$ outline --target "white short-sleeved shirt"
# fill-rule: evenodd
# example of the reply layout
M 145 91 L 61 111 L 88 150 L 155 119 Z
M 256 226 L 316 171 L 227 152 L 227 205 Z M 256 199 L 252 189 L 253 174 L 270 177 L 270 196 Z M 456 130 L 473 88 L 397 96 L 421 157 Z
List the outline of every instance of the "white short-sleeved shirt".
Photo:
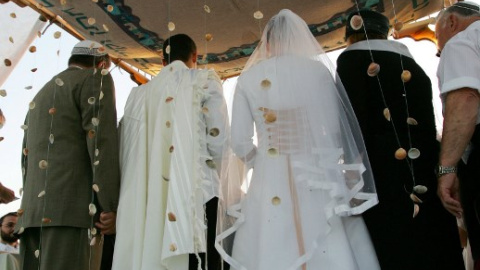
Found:
M 480 20 L 473 23 L 463 31 L 457 34 L 448 41 L 442 51 L 440 61 L 437 72 L 440 93 L 443 102 L 446 93 L 455 90 L 466 87 L 476 89 L 480 92 Z M 477 118 L 477 124 L 480 123 L 480 112 Z

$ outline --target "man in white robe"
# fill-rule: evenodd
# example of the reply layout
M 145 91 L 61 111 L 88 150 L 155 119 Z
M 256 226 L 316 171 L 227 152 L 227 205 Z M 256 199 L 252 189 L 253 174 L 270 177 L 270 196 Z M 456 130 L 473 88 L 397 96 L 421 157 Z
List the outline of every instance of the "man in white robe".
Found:
M 192 39 L 186 35 L 180 34 L 171 37 L 165 41 L 163 49 L 165 66 L 158 75 L 146 84 L 132 89 L 125 108 L 125 112 L 121 125 L 121 190 L 119 207 L 117 215 L 117 236 L 112 270 L 198 269 L 201 264 L 203 270 L 206 260 L 209 269 L 217 269 L 220 259 L 213 246 L 215 234 L 216 214 L 219 191 L 219 175 L 222 156 L 227 139 L 228 115 L 220 79 L 213 70 L 202 70 L 194 69 L 197 59 L 196 46 Z

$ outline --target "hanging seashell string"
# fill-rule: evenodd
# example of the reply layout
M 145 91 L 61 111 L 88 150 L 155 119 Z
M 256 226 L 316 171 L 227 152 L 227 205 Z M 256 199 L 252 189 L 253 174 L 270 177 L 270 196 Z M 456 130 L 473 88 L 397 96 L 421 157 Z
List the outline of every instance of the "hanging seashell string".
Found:
M 383 112 L 385 119 L 390 122 L 398 145 L 398 148 L 394 154 L 394 157 L 399 160 L 405 160 L 410 172 L 412 183 L 412 188 L 409 190 L 404 182 L 404 190 L 410 197 L 414 205 L 414 212 L 413 217 L 416 217 L 419 212 L 419 204 L 422 202 L 415 193 L 420 194 L 427 192 L 427 188 L 421 185 L 417 185 L 414 170 L 414 160 L 420 156 L 420 150 L 413 147 L 410 126 L 418 125 L 418 122 L 412 117 L 410 115 L 406 89 L 405 84 L 411 80 L 412 76 L 411 71 L 405 70 L 402 55 L 399 53 L 399 59 L 403 72 L 399 75 L 399 79 L 402 83 L 402 87 L 403 91 L 402 95 L 407 117 L 406 121 L 408 145 L 402 145 L 396 126 L 395 121 L 403 121 L 397 119 L 392 116 L 391 111 L 385 97 L 380 78 L 381 76 L 381 68 L 375 61 L 365 26 L 363 29 L 369 49 L 370 57 L 372 62 L 368 68 L 367 74 L 372 77 L 376 77 L 380 92 L 381 98 L 385 108 Z M 346 22 L 351 24 L 352 28 L 360 29 L 363 24 L 362 18 L 357 18 L 353 15 L 351 22 Z M 392 0 L 392 9 L 394 13 L 395 29 L 397 32 L 403 27 L 403 23 L 399 22 L 397 18 L 394 1 Z M 359 2 L 355 0 L 356 8 L 358 12 L 360 11 Z

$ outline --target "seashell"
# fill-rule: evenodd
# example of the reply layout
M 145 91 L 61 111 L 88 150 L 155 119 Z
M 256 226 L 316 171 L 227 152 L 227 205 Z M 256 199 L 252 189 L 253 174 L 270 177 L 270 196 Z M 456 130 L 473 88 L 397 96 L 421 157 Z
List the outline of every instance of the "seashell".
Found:
M 213 137 L 217 137 L 218 136 L 220 132 L 218 128 L 212 128 L 211 130 L 210 128 L 209 135 Z
M 37 35 L 40 39 L 42 35 L 41 31 L 37 31 Z
M 264 116 L 265 121 L 267 124 L 272 123 L 274 123 L 277 119 L 277 118 L 276 114 L 272 111 L 267 111 L 269 112 L 264 113 L 263 118 Z
M 90 203 L 88 209 L 89 207 L 89 214 L 90 216 L 94 216 L 96 214 L 97 210 L 96 206 L 94 205 L 96 204 Z
M 395 32 L 396 31 L 400 31 L 403 27 L 404 26 L 403 22 L 396 22 L 394 25 Z
M 216 163 L 212 160 L 207 160 L 205 161 L 207 166 L 212 169 L 216 169 Z
M 96 23 L 96 19 L 92 17 L 89 17 L 87 21 L 89 25 L 94 25 Z
M 88 136 L 91 140 L 92 139 L 94 138 L 96 134 L 95 130 L 91 129 L 90 131 L 89 129 Z
M 10 17 L 12 18 L 16 18 L 17 17 L 15 13 L 11 12 L 13 13 L 10 13 Z
M 109 32 L 109 29 L 106 24 L 103 24 L 102 26 L 104 30 L 104 31 Z
M 34 53 L 36 52 L 36 47 L 34 46 L 30 46 L 29 48 L 29 52 Z
M 93 190 L 98 193 L 100 190 L 99 186 L 97 184 L 93 184 L 92 187 Z
M 56 108 L 52 107 L 53 108 L 50 108 L 48 112 L 49 112 L 50 115 L 52 115 L 56 114 Z
M 25 125 L 21 125 L 20 128 L 23 130 L 27 130 L 28 128 L 28 126 L 24 124 Z
M 207 114 L 209 111 L 208 107 L 202 107 L 202 113 Z
M 274 157 L 278 156 L 278 150 L 276 148 L 272 147 L 273 148 L 269 148 L 267 151 L 267 154 L 272 157 Z
M 13 43 L 14 43 L 14 41 L 13 37 L 10 36 L 9 39 L 10 42 Z
M 386 120 L 391 121 L 391 116 L 390 112 L 388 108 L 385 108 L 383 111 L 383 112 L 385 119 L 388 119 Z
M 34 109 L 36 105 L 35 102 L 33 102 L 33 101 L 29 103 L 29 109 Z
M 422 203 L 423 201 L 417 196 L 413 193 L 411 193 L 410 196 L 411 200 L 416 203 Z
M 108 69 L 102 69 L 101 72 L 102 75 L 105 76 L 108 74 L 109 74 L 109 73 Z
M 107 11 L 110 12 L 111 12 L 115 9 L 114 8 L 112 5 L 108 5 L 107 7 Z
M 204 9 L 206 13 L 210 13 L 211 11 L 209 6 L 208 5 L 204 5 Z
M 41 160 L 39 163 L 39 168 L 42 169 L 46 169 L 48 166 L 48 162 L 45 160 Z
M 162 175 L 163 180 L 165 181 L 169 181 L 170 180 L 166 177 Z
M 95 166 L 98 166 L 100 162 L 101 161 L 97 160 L 93 162 L 94 167 Z
M 416 148 L 411 148 L 408 152 L 408 157 L 411 159 L 417 159 L 420 155 L 420 150 Z
M 7 91 L 5 89 L 1 89 L 0 92 L 0 96 L 4 97 L 7 96 Z
M 49 218 L 42 218 L 42 223 L 45 224 L 51 223 L 51 219 Z
M 57 78 L 56 77 L 55 82 L 58 86 L 63 86 L 64 84 L 63 80 L 59 78 Z
M 271 87 L 271 83 L 270 80 L 266 79 L 264 79 L 263 81 L 262 79 L 261 86 L 264 90 L 270 89 L 269 88 Z
M 20 228 L 17 234 L 22 234 L 24 231 L 25 230 L 24 227 L 20 227 Z
M 171 126 L 171 122 L 170 121 L 166 121 L 166 123 L 165 124 L 167 128 L 170 128 Z
M 174 31 L 175 29 L 175 24 L 173 22 L 169 22 L 167 26 L 169 31 Z
M 94 152 L 95 156 L 98 156 L 99 154 L 99 149 L 98 148 L 94 150 L 96 151 Z
M 54 142 L 54 135 L 52 134 L 49 135 L 49 140 L 50 144 L 53 144 Z
M 418 125 L 418 122 L 416 121 L 417 120 L 411 117 L 408 117 L 407 119 L 407 123 L 410 125 Z
M 176 221 L 176 217 L 174 213 L 173 212 L 169 212 L 168 215 L 168 220 L 172 222 L 175 222 Z
M 17 215 L 20 216 L 22 216 L 24 212 L 24 209 L 18 209 L 17 211 Z
M 40 252 L 40 250 L 38 249 L 36 250 L 35 250 L 34 254 L 36 258 L 39 258 Z
M 91 105 L 95 104 L 96 98 L 95 97 L 91 97 L 89 98 L 88 99 L 88 103 Z
M 165 50 L 166 54 L 170 54 L 171 50 L 170 44 L 169 46 L 168 44 Z
M 12 64 L 11 60 L 7 59 L 5 59 L 4 62 L 5 66 L 9 67 L 9 66 L 13 65 Z
M 28 148 L 24 148 L 22 151 L 25 157 L 26 156 L 28 155 Z
M 60 2 L 62 6 L 65 6 L 67 3 L 67 1 L 65 0 L 61 0 Z
M 98 126 L 100 121 L 98 118 L 94 117 L 91 119 L 91 123 L 95 126 Z
M 368 76 L 373 77 L 377 76 L 380 70 L 380 65 L 374 62 L 372 62 L 369 66 L 367 70 L 367 72 Z
M 401 75 L 401 78 L 403 82 L 409 82 L 411 78 L 411 72 L 407 70 L 404 70 Z
M 169 248 L 171 252 L 175 252 L 177 250 L 177 246 L 173 243 L 169 245 L 171 246 Z
M 209 33 L 208 32 L 205 36 L 205 40 L 208 42 L 212 40 L 213 39 L 213 35 Z
M 102 100 L 104 96 L 104 95 L 103 91 L 100 91 L 99 98 L 99 100 Z
M 37 196 L 39 198 L 43 197 L 46 193 L 45 190 L 41 191 Z
M 395 158 L 399 160 L 402 160 L 406 158 L 407 154 L 406 150 L 402 148 L 400 148 L 396 150 L 395 154 Z
M 414 218 L 418 215 L 420 208 L 418 204 L 414 204 L 413 218 Z
M 97 3 L 99 1 L 97 0 L 92 0 L 92 2 Z
M 96 242 L 96 237 L 92 237 L 92 238 L 90 242 L 90 246 L 95 246 Z
M 30 70 L 32 71 L 30 72 L 35 72 L 39 69 L 36 68 L 34 68 Z
M 169 103 L 173 101 L 175 99 L 172 97 L 167 97 L 165 101 L 167 103 Z
M 350 25 L 353 30 L 358 30 L 362 28 L 363 24 L 363 18 L 359 15 L 353 15 L 350 21 Z
M 54 37 L 55 39 L 59 39 L 61 36 L 61 32 L 60 31 L 56 31 L 55 33 L 54 31 Z
M 263 18 L 264 17 L 263 13 L 259 10 L 255 12 L 254 13 L 253 15 L 255 19 L 259 20 Z
M 97 230 L 96 227 L 92 227 L 91 230 L 91 235 L 96 235 L 97 234 Z
M 427 192 L 428 190 L 429 189 L 425 186 L 421 185 L 416 185 L 416 187 L 415 185 L 413 189 L 416 193 L 421 194 L 423 194 Z
M 170 146 L 169 151 L 169 153 L 172 153 L 174 150 L 174 146 L 172 146 L 174 145 Z
M 277 196 L 273 197 L 271 201 L 273 205 L 279 205 L 281 203 L 281 199 Z
M 26 86 L 25 88 L 26 90 L 30 90 L 34 87 L 30 86 Z

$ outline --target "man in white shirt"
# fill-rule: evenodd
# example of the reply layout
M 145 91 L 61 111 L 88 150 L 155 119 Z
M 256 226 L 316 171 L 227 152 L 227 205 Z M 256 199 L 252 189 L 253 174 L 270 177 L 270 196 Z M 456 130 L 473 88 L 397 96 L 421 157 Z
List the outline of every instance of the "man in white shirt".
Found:
M 188 35 L 180 34 L 171 37 L 165 41 L 163 48 L 165 66 L 156 77 L 146 84 L 132 89 L 126 105 L 120 129 L 121 184 L 120 201 L 117 216 L 117 234 L 112 270 L 154 270 L 177 269 L 198 269 L 199 264 L 204 269 L 205 260 L 210 270 L 218 269 L 219 257 L 214 247 L 217 204 L 219 193 L 219 178 L 224 149 L 228 136 L 228 114 L 220 80 L 213 70 L 196 70 L 197 53 L 195 43 Z M 207 253 L 206 259 L 202 253 Z
M 451 6 L 438 15 L 436 26 L 436 36 L 441 57 L 437 73 L 444 109 L 444 121 L 440 157 L 437 176 L 438 180 L 438 194 L 445 208 L 451 213 L 459 218 L 463 216 L 468 233 L 476 269 L 480 269 L 480 224 L 478 219 L 480 203 L 480 147 L 480 113 L 480 49 L 478 45 L 480 38 L 480 8 L 478 4 L 467 1 L 462 1 Z M 457 165 L 459 166 L 457 178 Z
M 16 212 L 12 212 L 6 214 L 0 218 L 0 224 L 1 228 L 0 233 L 1 237 L 0 242 L 0 253 L 3 252 L 19 254 L 18 243 L 18 238 L 13 234 L 15 226 L 17 222 L 18 216 Z

